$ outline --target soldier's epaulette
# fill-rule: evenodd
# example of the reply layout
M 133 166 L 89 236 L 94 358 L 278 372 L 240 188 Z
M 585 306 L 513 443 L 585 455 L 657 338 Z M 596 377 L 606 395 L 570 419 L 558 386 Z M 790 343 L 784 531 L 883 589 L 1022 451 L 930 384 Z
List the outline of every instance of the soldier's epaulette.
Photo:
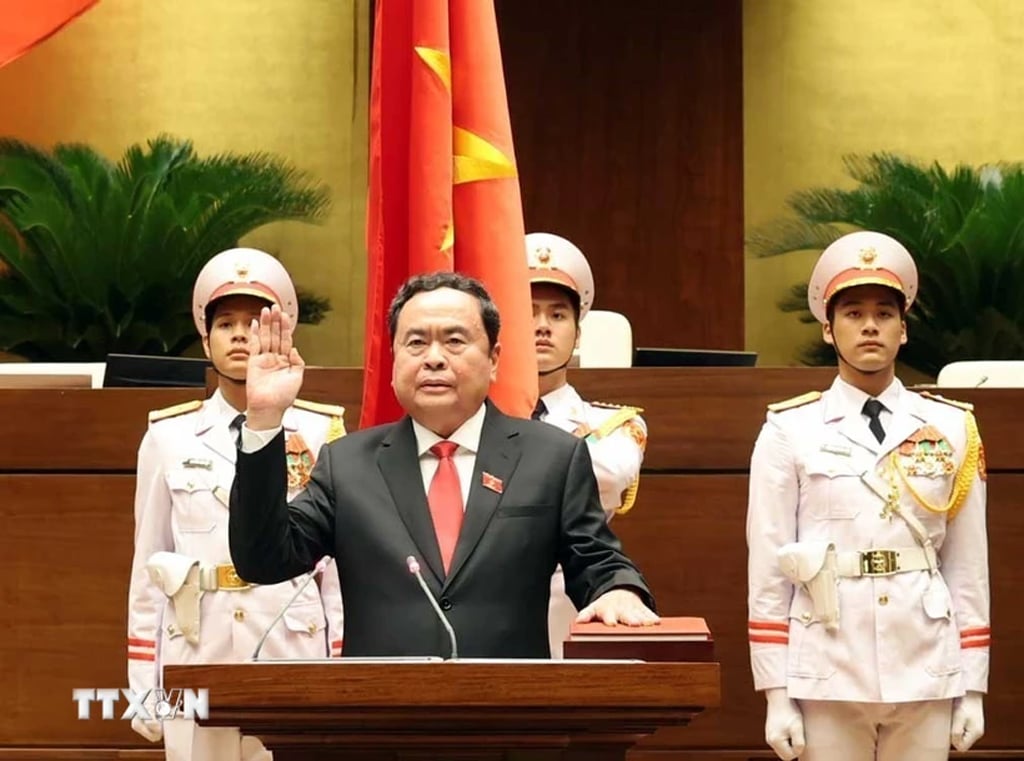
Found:
M 313 402 L 300 399 L 296 399 L 292 404 L 297 408 L 324 415 L 335 417 L 343 417 L 345 410 L 343 406 L 331 404 Z
M 598 402 L 591 402 L 591 405 L 598 408 L 616 410 L 616 412 L 610 416 L 592 431 L 588 434 L 595 439 L 600 439 L 609 435 L 619 427 L 631 420 L 642 412 L 642 409 L 638 407 Z
M 592 406 L 601 408 L 614 409 L 629 410 L 633 412 L 633 414 L 639 414 L 643 412 L 643 408 L 637 407 L 630 405 L 623 405 L 604 402 L 593 401 L 589 402 Z
M 811 391 L 795 397 L 785 400 L 768 404 L 767 407 L 770 412 L 778 412 L 788 410 L 814 402 L 821 398 L 822 393 L 818 391 Z
M 931 400 L 947 404 L 969 412 L 973 411 L 974 407 L 972 403 L 949 399 L 940 395 L 926 391 L 919 391 L 920 395 Z
M 150 411 L 148 417 L 150 423 L 156 422 L 174 417 L 200 409 L 203 404 L 203 400 L 192 400 L 187 402 L 182 403 L 158 410 Z

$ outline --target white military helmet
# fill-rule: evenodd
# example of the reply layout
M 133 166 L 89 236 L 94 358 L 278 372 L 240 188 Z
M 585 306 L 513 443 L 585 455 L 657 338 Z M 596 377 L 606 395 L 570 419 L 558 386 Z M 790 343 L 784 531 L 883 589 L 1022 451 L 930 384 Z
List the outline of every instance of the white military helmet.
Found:
M 593 303 L 595 290 L 593 276 L 589 263 L 580 249 L 567 239 L 554 234 L 538 232 L 526 235 L 526 249 L 530 283 L 551 283 L 563 286 L 576 293 L 580 301 L 580 321 L 587 314 Z
M 808 287 L 808 303 L 813 316 L 823 324 L 827 322 L 827 308 L 831 299 L 842 290 L 859 285 L 874 284 L 886 286 L 900 292 L 905 298 L 904 311 L 908 310 L 915 299 L 918 287 L 918 272 L 913 258 L 904 246 L 892 237 L 878 232 L 862 231 L 848 234 L 836 240 L 822 252 L 811 275 Z
M 233 295 L 248 295 L 257 297 L 279 306 L 296 324 L 298 317 L 298 301 L 294 285 L 284 266 L 274 257 L 260 250 L 249 248 L 233 248 L 217 254 L 208 261 L 197 277 L 193 293 L 193 319 L 200 336 L 205 337 L 207 333 L 206 313 L 209 306 L 219 299 Z

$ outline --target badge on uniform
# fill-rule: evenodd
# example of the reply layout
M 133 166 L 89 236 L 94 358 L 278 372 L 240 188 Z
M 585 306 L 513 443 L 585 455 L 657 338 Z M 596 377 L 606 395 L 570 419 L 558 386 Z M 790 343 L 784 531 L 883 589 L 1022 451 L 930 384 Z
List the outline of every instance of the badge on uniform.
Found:
M 182 461 L 183 467 L 187 469 L 199 469 L 212 470 L 213 466 L 212 460 L 200 458 L 189 458 Z
M 498 477 L 486 472 L 482 472 L 482 486 L 498 494 L 503 494 L 503 481 Z
M 935 478 L 952 475 L 956 469 L 951 445 L 937 429 L 929 424 L 916 431 L 899 445 L 898 449 L 903 469 L 908 476 Z
M 293 490 L 304 488 L 310 479 L 314 463 L 314 459 L 311 451 L 300 434 L 293 433 L 288 436 L 285 444 L 288 479 L 288 487 Z
M 848 445 L 837 443 L 826 443 L 821 446 L 820 450 L 831 454 L 848 457 L 852 456 L 852 448 Z

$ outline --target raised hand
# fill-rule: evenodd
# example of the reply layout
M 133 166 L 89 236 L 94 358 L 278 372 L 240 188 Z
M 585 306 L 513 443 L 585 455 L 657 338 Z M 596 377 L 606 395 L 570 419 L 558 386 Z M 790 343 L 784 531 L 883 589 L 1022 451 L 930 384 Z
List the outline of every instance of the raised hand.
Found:
M 288 315 L 275 305 L 261 310 L 259 320 L 253 320 L 249 340 L 249 356 L 246 383 L 247 396 L 246 425 L 253 430 L 266 430 L 280 426 L 285 411 L 295 401 L 302 384 L 304 369 L 304 362 L 292 342 L 293 326 Z

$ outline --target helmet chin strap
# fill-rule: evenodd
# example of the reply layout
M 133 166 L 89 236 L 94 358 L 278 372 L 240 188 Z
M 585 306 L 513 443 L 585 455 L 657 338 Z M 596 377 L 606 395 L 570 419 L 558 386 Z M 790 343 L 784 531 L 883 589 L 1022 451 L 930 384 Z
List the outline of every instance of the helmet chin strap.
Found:
M 216 375 L 232 383 L 239 385 L 245 385 L 246 381 L 244 378 L 240 380 L 232 377 L 224 373 L 218 368 L 216 364 L 211 361 L 211 365 Z
M 539 377 L 545 377 L 552 374 L 556 373 L 568 367 L 572 359 L 572 352 L 571 350 L 568 359 L 562 364 L 554 368 L 547 370 L 538 372 Z
M 871 370 L 863 370 L 847 360 L 842 354 L 836 344 L 833 344 L 833 348 L 838 358 L 844 363 L 865 375 L 873 375 L 884 371 L 885 367 Z

